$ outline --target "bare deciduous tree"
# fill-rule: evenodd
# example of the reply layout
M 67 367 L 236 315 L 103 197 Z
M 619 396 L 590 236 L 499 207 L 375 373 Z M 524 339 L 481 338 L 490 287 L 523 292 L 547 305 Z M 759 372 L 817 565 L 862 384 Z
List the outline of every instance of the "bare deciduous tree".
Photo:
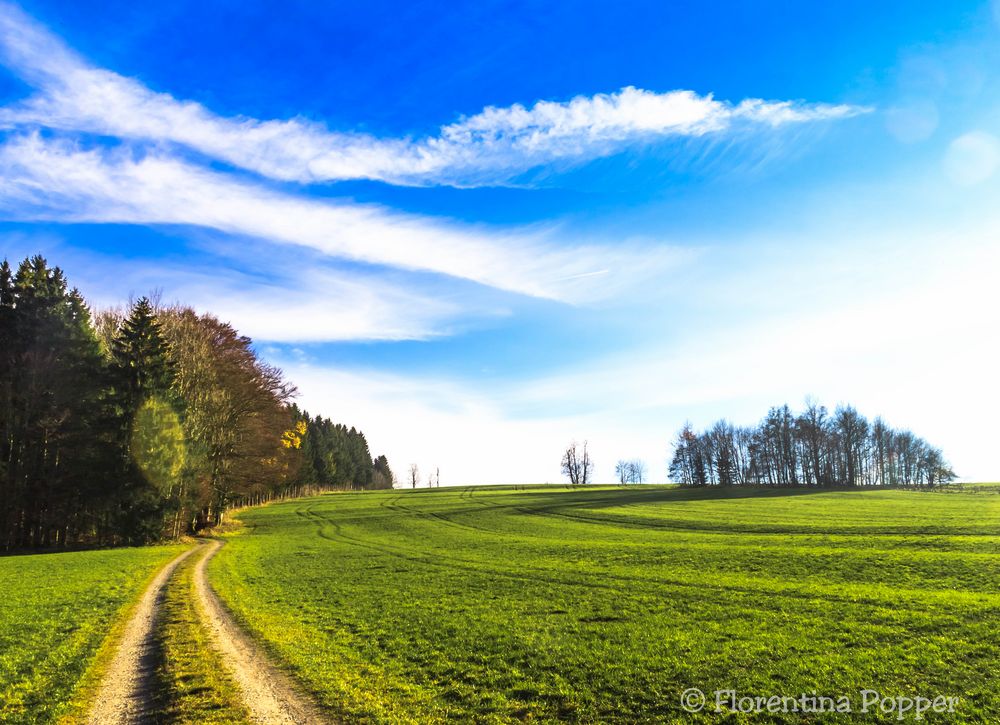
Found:
M 621 485 L 630 484 L 639 484 L 644 482 L 646 474 L 646 465 L 641 459 L 634 459 L 632 460 L 619 460 L 616 466 L 616 475 Z
M 615 472 L 620 484 L 623 485 L 629 483 L 629 477 L 630 473 L 629 466 L 629 462 L 625 460 L 619 460 L 616 465 Z
M 409 468 L 409 474 L 412 488 L 416 488 L 420 480 L 419 469 L 417 464 L 411 464 Z
M 638 484 L 645 483 L 647 470 L 645 462 L 640 459 L 635 459 L 630 462 L 631 483 Z
M 562 473 L 568 477 L 572 485 L 584 485 L 590 482 L 593 466 L 587 448 L 587 441 L 584 442 L 581 449 L 574 440 L 565 452 L 562 459 Z

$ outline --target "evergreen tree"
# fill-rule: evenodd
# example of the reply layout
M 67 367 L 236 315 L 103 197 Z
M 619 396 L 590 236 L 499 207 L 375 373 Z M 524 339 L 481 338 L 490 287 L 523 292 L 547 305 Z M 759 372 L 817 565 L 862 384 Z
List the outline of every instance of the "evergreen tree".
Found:
M 142 297 L 136 302 L 127 318 L 123 321 L 112 342 L 112 364 L 119 393 L 126 408 L 134 413 L 146 398 L 152 396 L 164 396 L 169 393 L 174 377 L 174 368 L 168 354 L 168 346 L 163 336 L 159 322 L 148 298 Z
M 69 292 L 61 269 L 49 267 L 43 257 L 37 256 L 22 262 L 12 280 L 7 264 L 0 273 L 0 334 L 6 343 L 0 351 L 0 372 L 3 376 L 2 411 L 5 435 L 2 448 L 4 483 L 3 505 L 7 547 L 28 547 L 67 543 L 86 530 L 101 536 L 99 520 L 92 515 L 104 493 L 102 475 L 111 450 L 104 399 L 105 377 L 99 346 L 90 323 L 89 311 L 76 289 Z
M 372 489 L 388 489 L 392 488 L 395 481 L 395 476 L 390 467 L 385 455 L 380 455 L 373 461 Z
M 176 406 L 177 399 L 171 389 L 175 370 L 169 356 L 169 349 L 150 301 L 143 296 L 133 306 L 112 339 L 110 371 L 119 430 L 120 463 L 117 478 L 120 484 L 117 529 L 127 541 L 137 543 L 156 539 L 161 535 L 165 519 L 179 504 L 180 476 L 185 460 L 184 438 Z
M 14 387 L 13 372 L 15 349 L 14 316 L 14 291 L 13 274 L 8 262 L 5 258 L 0 265 L 0 523 L 7 532 L 7 517 L 11 514 L 7 507 L 12 507 L 15 492 L 8 474 L 11 464 L 14 418 L 13 397 Z

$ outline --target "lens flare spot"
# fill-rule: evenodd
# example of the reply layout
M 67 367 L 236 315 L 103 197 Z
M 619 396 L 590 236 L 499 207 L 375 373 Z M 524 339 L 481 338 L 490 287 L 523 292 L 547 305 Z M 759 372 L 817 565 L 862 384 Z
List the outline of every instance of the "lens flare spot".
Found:
M 131 453 L 133 460 L 148 481 L 163 493 L 168 493 L 177 484 L 186 461 L 186 446 L 183 430 L 179 416 L 170 404 L 155 397 L 150 397 L 137 411 L 133 422 L 131 441 Z
M 981 131 L 973 131 L 960 136 L 952 141 L 947 150 L 944 159 L 944 171 L 951 181 L 962 186 L 971 186 L 984 182 L 994 175 L 1000 162 L 1000 142 L 994 135 Z
M 903 143 L 914 143 L 928 139 L 938 127 L 939 121 L 939 113 L 935 104 L 927 100 L 914 100 L 888 109 L 885 115 L 885 124 L 890 133 L 898 140 Z

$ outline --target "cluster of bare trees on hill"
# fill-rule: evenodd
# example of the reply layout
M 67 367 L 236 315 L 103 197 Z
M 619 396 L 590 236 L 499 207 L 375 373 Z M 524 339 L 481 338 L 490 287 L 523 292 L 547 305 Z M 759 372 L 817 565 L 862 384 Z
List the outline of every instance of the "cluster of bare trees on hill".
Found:
M 415 463 L 409 465 L 408 476 L 408 481 L 410 482 L 411 488 L 416 489 L 421 482 L 421 476 L 419 466 Z M 440 487 L 440 468 L 435 466 L 435 469 L 428 474 L 426 480 L 426 484 L 428 488 Z
M 615 472 L 619 483 L 623 485 L 628 484 L 640 484 L 645 482 L 646 476 L 646 466 L 643 460 L 637 459 L 619 460 L 616 465 Z
M 809 401 L 805 410 L 795 416 L 787 405 L 771 409 L 757 427 L 739 427 L 722 420 L 706 431 L 697 434 L 688 423 L 677 435 L 670 471 L 672 481 L 690 485 L 931 485 L 952 481 L 956 476 L 939 450 L 908 431 L 892 429 L 880 417 L 870 422 L 850 406 L 838 407 L 831 415 L 825 407 Z

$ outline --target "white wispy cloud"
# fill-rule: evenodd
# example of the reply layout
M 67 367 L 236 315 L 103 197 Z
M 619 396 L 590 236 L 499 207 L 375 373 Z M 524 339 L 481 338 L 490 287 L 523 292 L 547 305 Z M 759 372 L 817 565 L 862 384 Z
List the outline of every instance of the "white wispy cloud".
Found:
M 75 247 L 58 233 L 15 232 L 0 235 L 0 256 L 13 264 L 38 253 L 61 267 L 95 309 L 114 308 L 141 295 L 155 295 L 165 304 L 184 304 L 233 324 L 241 332 L 262 343 L 315 343 L 319 342 L 429 340 L 448 334 L 468 323 L 469 318 L 483 318 L 506 313 L 477 300 L 476 295 L 442 294 L 440 289 L 403 285 L 394 280 L 352 268 L 349 272 L 324 263 L 320 255 L 312 253 L 283 254 L 267 244 L 241 238 L 229 244 L 203 242 L 183 259 L 132 259 Z
M 671 247 L 633 244 L 568 246 L 554 242 L 551 230 L 498 230 L 463 225 L 395 212 L 379 206 L 313 199 L 282 193 L 158 153 L 141 154 L 130 148 L 82 147 L 69 140 L 47 138 L 34 134 L 13 137 L 0 146 L 0 210 L 11 219 L 77 222 L 191 225 L 313 249 L 331 257 L 408 270 L 437 273 L 520 294 L 568 302 L 586 302 L 617 294 L 644 276 L 659 275 L 685 256 Z
M 108 264 L 100 267 L 101 278 L 91 280 L 95 293 L 88 298 L 122 298 L 127 280 L 129 295 L 156 290 L 162 292 L 164 303 L 177 302 L 214 315 L 232 324 L 242 333 L 259 342 L 304 343 L 347 341 L 388 341 L 432 339 L 446 333 L 451 326 L 471 312 L 448 300 L 434 296 L 421 289 L 409 290 L 372 275 L 302 264 L 303 258 L 273 259 L 267 264 L 267 276 L 241 272 L 226 268 L 158 263 L 149 268 L 118 264 L 118 280 L 108 283 Z
M 306 182 L 366 178 L 401 184 L 496 184 L 531 168 L 552 162 L 577 163 L 615 152 L 632 143 L 671 136 L 697 138 L 744 127 L 765 128 L 848 117 L 866 110 L 855 107 L 753 99 L 734 104 L 684 90 L 660 94 L 629 87 L 616 93 L 486 110 L 443 127 L 431 137 L 388 139 L 335 131 L 302 119 L 279 121 L 221 117 L 199 104 L 154 91 L 137 80 L 94 66 L 14 5 L 0 1 L 0 61 L 37 90 L 34 96 L 0 110 L 0 210 L 9 220 L 188 225 L 266 241 L 274 258 L 308 252 L 332 264 L 344 259 L 379 267 L 366 277 L 331 270 L 281 279 L 280 303 L 296 307 L 309 324 L 285 324 L 267 301 L 278 289 L 242 292 L 234 285 L 199 288 L 191 279 L 177 287 L 189 300 L 205 300 L 258 338 L 276 340 L 425 338 L 448 330 L 461 313 L 491 314 L 468 299 L 448 304 L 413 292 L 412 280 L 378 279 L 389 268 L 412 274 L 433 273 L 527 296 L 576 303 L 592 302 L 635 290 L 644 280 L 660 278 L 690 256 L 661 242 L 568 243 L 557 227 L 501 228 L 456 223 L 343 200 L 318 199 L 208 167 L 180 147 L 274 179 Z M 350 306 L 352 315 L 330 314 L 324 298 Z M 87 140 L 85 133 L 117 138 L 119 143 Z
M 0 148 L 0 208 L 10 219 L 76 222 L 192 225 L 312 249 L 334 258 L 411 271 L 442 274 L 510 292 L 566 302 L 588 302 L 611 297 L 674 266 L 682 254 L 657 243 L 567 244 L 555 228 L 489 228 L 400 213 L 379 206 L 311 198 L 204 166 L 177 149 L 182 146 L 275 179 L 305 181 L 369 178 L 398 183 L 492 183 L 542 163 L 560 160 L 584 161 L 636 140 L 667 135 L 702 136 L 744 123 L 768 126 L 850 116 L 860 108 L 751 100 L 734 105 L 686 91 L 657 94 L 632 88 L 561 103 L 542 101 L 530 107 L 491 108 L 442 128 L 438 136 L 422 139 L 386 139 L 334 132 L 305 120 L 273 121 L 219 117 L 200 105 L 150 90 L 140 82 L 94 66 L 12 4 L 0 2 L 0 60 L 38 90 L 37 95 L 0 111 L 0 126 L 7 130 Z M 82 133 L 121 138 L 118 145 L 80 141 Z
M 277 120 L 220 117 L 198 103 L 179 100 L 108 70 L 94 67 L 14 6 L 0 3 L 0 51 L 5 64 L 38 89 L 38 94 L 0 113 L 0 124 L 11 126 L 33 124 L 61 130 L 96 133 L 132 139 L 169 141 L 271 178 L 305 183 L 357 179 L 367 179 L 406 185 L 437 184 L 472 185 L 502 183 L 528 170 L 553 162 L 580 163 L 621 151 L 626 145 L 672 137 L 700 137 L 748 127 L 771 127 L 845 118 L 869 111 L 859 106 L 748 99 L 735 104 L 686 90 L 658 93 L 628 86 L 615 93 L 580 96 L 564 102 L 542 100 L 529 107 L 518 104 L 503 108 L 490 107 L 439 129 L 439 134 L 421 138 L 379 138 L 366 134 L 331 131 L 322 124 L 303 119 Z

